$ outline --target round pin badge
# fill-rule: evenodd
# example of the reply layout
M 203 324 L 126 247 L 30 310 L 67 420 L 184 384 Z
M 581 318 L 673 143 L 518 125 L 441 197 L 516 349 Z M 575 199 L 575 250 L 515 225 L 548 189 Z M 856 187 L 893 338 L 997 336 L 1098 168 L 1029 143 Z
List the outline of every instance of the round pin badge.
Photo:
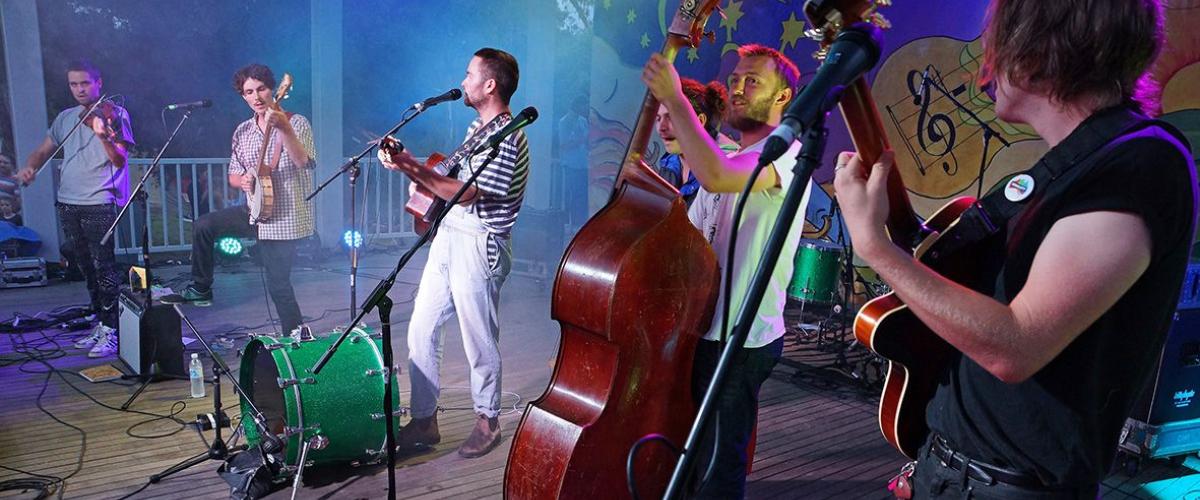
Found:
M 1019 202 L 1026 199 L 1033 193 L 1035 186 L 1034 178 L 1027 174 L 1021 174 L 1012 178 L 1005 187 L 1005 198 L 1012 202 Z

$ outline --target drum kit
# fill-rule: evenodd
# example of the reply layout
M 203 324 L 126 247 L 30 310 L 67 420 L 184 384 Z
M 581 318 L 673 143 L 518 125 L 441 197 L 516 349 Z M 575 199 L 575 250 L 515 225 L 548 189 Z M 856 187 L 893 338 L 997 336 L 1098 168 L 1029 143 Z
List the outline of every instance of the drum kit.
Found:
M 293 500 L 300 487 L 305 467 L 346 466 L 355 467 L 383 462 L 387 457 L 385 416 L 382 412 L 386 377 L 392 377 L 393 416 L 405 414 L 407 410 L 398 406 L 400 400 L 395 379 L 400 369 L 384 367 L 382 337 L 367 326 L 355 327 L 319 375 L 311 372 L 313 364 L 343 332 L 339 329 L 314 337 L 305 325 L 284 337 L 251 334 L 249 342 L 239 352 L 241 356 L 239 377 L 235 379 L 176 304 L 176 310 L 213 358 L 217 395 L 221 374 L 228 376 L 240 398 L 241 423 L 229 441 L 234 441 L 240 431 L 245 437 L 248 445 L 227 449 L 218 429 L 209 452 L 185 461 L 152 478 L 152 483 L 208 459 L 226 461 L 219 471 L 239 491 L 249 491 L 251 481 L 263 481 L 253 487 L 265 492 L 291 479 Z M 255 451 L 248 460 L 228 452 L 248 448 Z M 222 415 L 219 397 L 214 395 L 215 415 Z
M 836 336 L 835 340 L 841 340 L 847 322 L 842 314 L 848 310 L 845 303 L 849 295 L 846 290 L 850 285 L 845 275 L 847 260 L 846 252 L 842 245 L 825 240 L 801 239 L 795 256 L 793 276 L 787 290 L 787 301 L 784 312 L 785 325 L 789 336 L 801 342 L 815 340 L 821 344 L 832 336 Z
M 283 438 L 284 474 L 294 475 L 298 484 L 305 466 L 340 465 L 355 466 L 379 462 L 386 458 L 384 415 L 381 411 L 385 378 L 399 371 L 384 369 L 381 338 L 365 326 L 355 328 L 338 352 L 318 375 L 308 370 L 342 332 L 336 330 L 325 336 L 313 337 L 292 337 L 254 336 L 242 351 L 240 382 L 246 394 L 262 413 L 270 432 Z M 242 397 L 242 430 L 251 446 L 262 444 L 262 438 L 251 417 L 251 405 Z M 398 384 L 392 383 L 392 400 L 399 403 Z M 392 415 L 402 415 L 405 411 L 397 406 Z

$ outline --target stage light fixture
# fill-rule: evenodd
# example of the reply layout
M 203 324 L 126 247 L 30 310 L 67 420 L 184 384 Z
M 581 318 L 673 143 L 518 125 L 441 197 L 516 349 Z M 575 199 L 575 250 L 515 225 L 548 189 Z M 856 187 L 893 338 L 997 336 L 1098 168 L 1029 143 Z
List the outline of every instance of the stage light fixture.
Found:
M 362 246 L 363 239 L 360 231 L 346 230 L 343 236 L 343 244 L 348 248 L 353 247 L 357 248 Z
M 238 256 L 243 250 L 243 246 L 237 238 L 231 237 L 223 237 L 218 240 L 216 244 L 220 252 L 228 256 Z

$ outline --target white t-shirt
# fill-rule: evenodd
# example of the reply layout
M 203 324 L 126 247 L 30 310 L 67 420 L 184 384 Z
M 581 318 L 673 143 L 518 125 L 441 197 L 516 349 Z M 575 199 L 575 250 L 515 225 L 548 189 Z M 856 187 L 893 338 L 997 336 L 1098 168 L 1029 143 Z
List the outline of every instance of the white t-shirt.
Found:
M 742 222 L 738 232 L 735 256 L 729 334 L 731 334 L 741 310 L 750 285 L 785 197 L 787 188 L 792 181 L 795 158 L 800 150 L 800 143 L 794 142 L 786 153 L 772 164 L 780 180 L 780 186 L 750 194 L 743 212 Z M 786 289 L 792 276 L 793 260 L 803 228 L 804 217 L 811 190 L 811 181 L 805 188 L 801 203 L 744 346 L 748 348 L 762 347 L 783 336 L 785 332 L 783 312 L 786 301 Z M 733 193 L 711 193 L 701 187 L 689 210 L 689 218 L 713 247 L 721 270 L 722 284 L 711 328 L 702 338 L 709 340 L 721 340 L 721 331 L 724 297 L 724 272 L 731 233 L 733 213 L 738 195 Z M 765 139 L 731 154 L 730 158 L 749 156 L 758 157 L 765 143 Z

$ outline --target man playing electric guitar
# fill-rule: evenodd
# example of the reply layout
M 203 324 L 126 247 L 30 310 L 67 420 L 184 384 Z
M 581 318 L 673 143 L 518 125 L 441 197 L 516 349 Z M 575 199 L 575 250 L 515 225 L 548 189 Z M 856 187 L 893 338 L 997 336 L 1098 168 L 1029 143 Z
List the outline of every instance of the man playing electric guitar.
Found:
M 237 71 L 232 84 L 255 115 L 236 127 L 232 140 L 232 152 L 228 170 L 228 183 L 249 193 L 255 188 L 255 170 L 258 165 L 272 165 L 273 189 L 273 213 L 268 220 L 252 221 L 248 207 L 244 205 L 211 212 L 197 219 L 193 227 L 192 269 L 193 283 L 180 294 L 163 297 L 163 303 L 191 302 L 201 306 L 212 305 L 214 242 L 222 236 L 255 237 L 266 275 L 267 287 L 278 314 L 284 334 L 299 326 L 302 318 L 290 279 L 297 241 L 314 233 L 313 204 L 304 200 L 313 187 L 312 170 L 315 166 L 315 151 L 311 126 L 303 115 L 286 113 L 279 109 L 272 94 L 277 82 L 270 69 L 260 64 L 251 64 Z
M 511 260 L 510 233 L 522 204 L 529 170 L 528 144 L 524 133 L 519 130 L 503 140 L 493 161 L 485 165 L 489 150 L 463 161 L 457 178 L 424 167 L 407 152 L 379 153 L 379 158 L 387 168 L 401 171 L 441 199 L 450 199 L 477 168 L 485 168 L 473 186 L 468 187 L 461 202 L 450 208 L 430 247 L 429 258 L 421 278 L 407 335 L 412 389 L 412 421 L 401 430 L 396 443 L 398 448 L 411 448 L 416 444 L 433 445 L 441 441 L 437 423 L 442 324 L 456 314 L 471 370 L 471 392 L 477 417 L 475 427 L 457 452 L 468 459 L 485 455 L 501 442 L 499 424 L 501 369 L 498 316 L 499 292 L 509 272 Z M 465 104 L 480 115 L 471 125 L 464 145 L 473 148 L 512 120 L 509 102 L 519 83 L 519 65 L 510 53 L 485 47 L 477 51 L 469 63 L 462 85 Z
M 1194 229 L 1197 199 L 1193 159 L 1185 142 L 1170 126 L 1150 122 L 1141 114 L 1155 110 L 1147 70 L 1162 46 L 1162 14 L 1159 2 L 1119 0 L 992 0 L 984 33 L 984 79 L 996 83 L 996 114 L 1005 121 L 1031 125 L 1052 147 L 1030 174 L 1045 168 L 1057 174 L 1035 182 L 1033 175 L 1016 177 L 995 195 L 1023 205 L 995 234 L 978 241 L 986 253 L 974 262 L 989 273 L 974 290 L 947 279 L 893 244 L 884 230 L 888 210 L 886 180 L 893 163 L 889 152 L 873 165 L 865 165 L 855 154 L 842 153 L 836 166 L 835 186 L 857 254 L 887 282 L 916 318 L 957 351 L 942 372 L 925 419 L 931 432 L 918 453 L 911 493 L 920 498 L 1096 498 L 1099 485 L 1113 461 L 1120 429 L 1153 370 L 1176 305 Z M 1102 130 L 1113 130 L 1108 139 L 1099 139 Z

